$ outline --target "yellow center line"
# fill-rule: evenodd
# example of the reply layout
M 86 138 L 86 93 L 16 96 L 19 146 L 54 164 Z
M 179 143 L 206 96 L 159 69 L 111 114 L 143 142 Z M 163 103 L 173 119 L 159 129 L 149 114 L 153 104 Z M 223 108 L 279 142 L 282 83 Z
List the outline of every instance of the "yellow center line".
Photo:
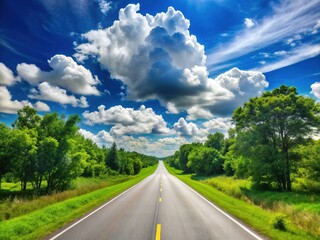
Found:
M 162 202 L 162 198 L 160 196 L 159 200 L 160 204 Z
M 156 229 L 156 235 L 155 240 L 160 240 L 161 238 L 161 224 L 157 224 Z
M 162 188 L 160 188 L 160 192 L 162 192 Z

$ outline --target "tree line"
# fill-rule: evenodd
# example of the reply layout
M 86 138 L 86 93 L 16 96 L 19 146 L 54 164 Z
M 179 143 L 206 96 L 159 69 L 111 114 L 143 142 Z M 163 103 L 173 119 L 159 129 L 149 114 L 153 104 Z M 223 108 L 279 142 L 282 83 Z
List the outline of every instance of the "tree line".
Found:
M 56 191 L 62 191 L 70 187 L 71 181 L 79 176 L 88 177 L 107 177 L 108 175 L 121 174 L 133 175 L 139 173 L 142 168 L 156 164 L 159 161 L 154 157 L 147 156 L 136 152 L 127 152 L 122 149 L 118 150 L 115 142 L 109 150 L 106 146 L 100 147 L 90 140 L 85 138 L 78 133 L 79 128 L 77 125 L 81 118 L 77 115 L 73 115 L 67 118 L 64 116 L 59 116 L 57 112 L 46 114 L 42 117 L 38 115 L 36 110 L 27 106 L 18 111 L 18 116 L 11 128 L 0 122 L 0 189 L 3 177 L 10 181 L 20 180 L 21 184 L 21 190 L 27 190 L 27 183 L 31 183 L 35 192 L 45 191 L 47 194 Z
M 227 139 L 222 133 L 216 133 L 208 136 L 205 143 L 194 143 L 182 145 L 174 155 L 165 159 L 170 165 L 180 169 L 187 173 L 195 173 L 199 175 L 211 175 L 224 174 L 241 178 L 250 178 L 255 187 L 262 189 L 276 188 L 280 190 L 291 191 L 293 181 L 300 186 L 300 189 L 307 190 L 319 188 L 320 176 L 320 140 L 313 139 L 320 131 L 320 104 L 309 98 L 298 94 L 296 88 L 283 85 L 273 90 L 265 92 L 262 96 L 253 98 L 234 111 L 232 117 L 235 127 L 229 130 Z

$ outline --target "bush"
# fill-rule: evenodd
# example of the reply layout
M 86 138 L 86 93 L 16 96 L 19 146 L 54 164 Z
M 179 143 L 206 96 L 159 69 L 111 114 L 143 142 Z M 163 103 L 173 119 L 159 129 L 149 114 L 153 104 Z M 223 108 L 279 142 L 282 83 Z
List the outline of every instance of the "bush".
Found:
M 273 228 L 283 231 L 286 231 L 287 230 L 286 225 L 286 219 L 285 221 L 286 216 L 283 214 L 277 214 L 272 221 L 272 224 Z

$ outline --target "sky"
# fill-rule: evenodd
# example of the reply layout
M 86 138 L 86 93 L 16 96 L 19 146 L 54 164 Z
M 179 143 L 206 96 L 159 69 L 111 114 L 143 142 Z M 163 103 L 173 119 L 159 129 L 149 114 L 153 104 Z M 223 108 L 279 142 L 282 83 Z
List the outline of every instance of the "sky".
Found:
M 320 0 L 276 0 L 165 0 L 152 1 L 66 0 L 0 0 L 0 121 L 10 126 L 17 117 L 17 111 L 27 105 L 35 108 L 41 116 L 55 111 L 66 116 L 77 114 L 81 117 L 79 133 L 100 145 L 110 146 L 114 140 L 118 146 L 128 150 L 161 157 L 171 155 L 184 143 L 205 141 L 208 135 L 219 131 L 225 134 L 232 125 L 231 117 L 233 111 L 251 98 L 258 96 L 283 84 L 296 87 L 299 93 L 320 102 Z

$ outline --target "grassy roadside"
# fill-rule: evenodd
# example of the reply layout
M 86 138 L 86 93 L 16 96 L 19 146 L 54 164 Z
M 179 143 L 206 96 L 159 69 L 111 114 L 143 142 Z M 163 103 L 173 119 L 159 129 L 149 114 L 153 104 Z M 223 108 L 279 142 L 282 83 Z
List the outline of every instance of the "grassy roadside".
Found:
M 286 221 L 287 231 L 282 231 L 275 229 L 272 225 L 275 219 L 279 215 L 270 211 L 265 210 L 259 207 L 242 200 L 232 197 L 218 190 L 213 187 L 201 182 L 191 179 L 191 174 L 186 175 L 182 175 L 182 171 L 170 167 L 166 164 L 165 166 L 169 172 L 184 182 L 192 188 L 211 201 L 245 223 L 250 226 L 263 235 L 271 239 L 278 240 L 303 240 L 307 239 L 311 240 L 320 239 L 320 236 L 316 236 L 306 231 L 300 229 L 293 225 L 290 221 Z
M 0 222 L 6 220 L 12 219 L 32 212 L 62 201 L 89 193 L 90 192 L 127 181 L 136 177 L 131 175 L 130 176 L 124 175 L 119 175 L 115 176 L 111 176 L 105 179 L 91 178 L 78 178 L 73 181 L 73 188 L 65 191 L 42 196 L 36 196 L 32 194 L 32 188 L 31 183 L 28 187 L 29 192 L 23 194 L 20 189 L 20 183 L 3 183 L 4 187 L 0 191 Z
M 46 236 L 52 232 L 58 229 L 67 223 L 78 218 L 87 212 L 93 209 L 103 203 L 111 199 L 153 173 L 157 166 L 153 166 L 141 170 L 141 172 L 134 178 L 130 180 L 86 194 L 66 200 L 65 201 L 53 204 L 44 208 L 16 218 L 6 221 L 0 223 L 0 239 L 12 240 L 17 239 L 40 239 Z

